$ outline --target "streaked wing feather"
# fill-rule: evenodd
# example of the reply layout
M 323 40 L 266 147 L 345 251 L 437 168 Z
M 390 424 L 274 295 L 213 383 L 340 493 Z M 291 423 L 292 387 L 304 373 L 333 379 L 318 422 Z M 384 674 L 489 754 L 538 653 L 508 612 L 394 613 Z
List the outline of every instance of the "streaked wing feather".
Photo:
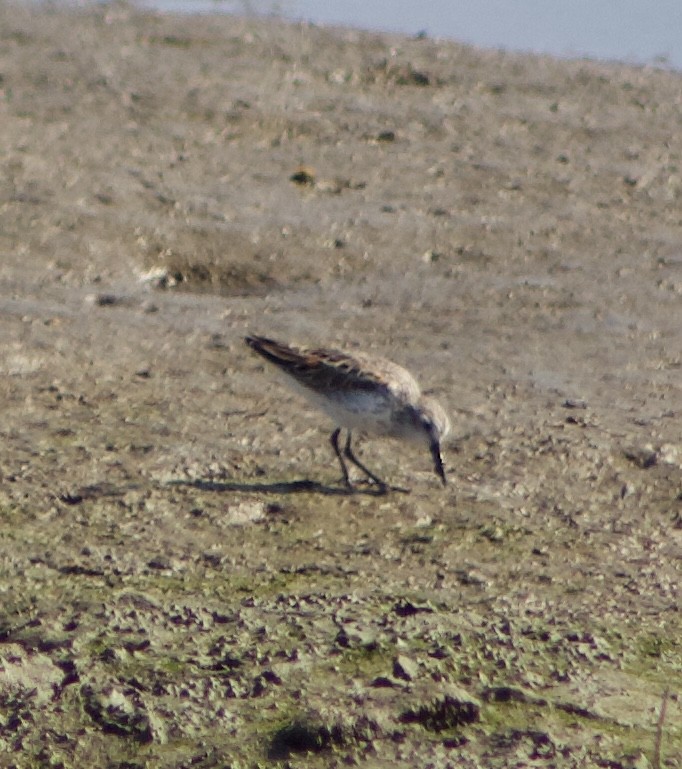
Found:
M 419 389 L 416 383 L 404 369 L 388 361 L 381 361 L 382 372 L 373 370 L 369 359 L 361 355 L 355 357 L 338 350 L 297 348 L 263 337 L 247 337 L 246 342 L 252 349 L 290 375 L 301 385 L 313 391 L 323 391 L 330 390 L 341 391 L 362 390 L 375 391 L 379 388 L 385 388 L 386 393 L 400 397 L 403 393 L 390 380 L 394 378 L 402 382 L 405 395 Z M 387 374 L 399 374 L 398 377 L 386 377 Z

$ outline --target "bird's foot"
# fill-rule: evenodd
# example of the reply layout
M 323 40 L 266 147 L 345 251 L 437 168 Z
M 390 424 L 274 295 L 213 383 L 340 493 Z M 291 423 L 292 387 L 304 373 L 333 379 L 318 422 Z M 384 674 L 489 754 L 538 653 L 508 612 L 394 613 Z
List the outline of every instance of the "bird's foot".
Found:
M 382 496 L 392 492 L 407 494 L 411 493 L 411 489 L 389 484 L 379 479 L 367 478 L 360 481 L 355 485 L 351 484 L 351 488 L 356 491 L 358 490 L 357 486 L 363 486 L 366 492 L 376 496 Z

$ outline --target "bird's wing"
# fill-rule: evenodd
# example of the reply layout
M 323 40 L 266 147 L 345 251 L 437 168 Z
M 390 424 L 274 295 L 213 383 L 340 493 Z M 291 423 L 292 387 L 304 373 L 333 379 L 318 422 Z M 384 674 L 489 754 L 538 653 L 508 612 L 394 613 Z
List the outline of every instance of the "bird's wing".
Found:
M 407 371 L 389 361 L 369 357 L 362 355 L 352 356 L 338 350 L 297 348 L 264 337 L 250 336 L 244 340 L 253 350 L 295 379 L 301 385 L 315 392 L 333 391 L 364 390 L 376 392 L 383 389 L 387 396 L 403 397 L 420 393 L 418 385 Z

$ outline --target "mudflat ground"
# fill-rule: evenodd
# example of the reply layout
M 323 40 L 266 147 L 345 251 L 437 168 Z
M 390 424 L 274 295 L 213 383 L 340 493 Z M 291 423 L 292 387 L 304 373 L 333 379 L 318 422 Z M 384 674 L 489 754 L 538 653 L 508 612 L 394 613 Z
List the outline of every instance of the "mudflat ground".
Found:
M 682 75 L 660 70 L 477 50 L 460 44 L 238 18 L 161 16 L 114 3 L 76 11 L 0 5 L 0 478 L 0 765 L 22 767 L 595 767 L 682 767 L 682 443 Z M 444 450 L 451 484 L 441 488 L 424 451 L 380 441 L 361 442 L 362 456 L 378 473 L 413 490 L 405 494 L 342 493 L 327 424 L 289 393 L 241 342 L 245 332 L 379 353 L 409 367 L 449 410 L 455 429 Z

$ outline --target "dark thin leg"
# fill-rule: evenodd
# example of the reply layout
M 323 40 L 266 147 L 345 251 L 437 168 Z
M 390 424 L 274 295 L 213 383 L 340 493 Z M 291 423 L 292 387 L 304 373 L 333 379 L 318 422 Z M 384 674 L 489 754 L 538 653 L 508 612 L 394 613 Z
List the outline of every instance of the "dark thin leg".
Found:
M 330 440 L 332 446 L 341 466 L 343 477 L 346 486 L 349 490 L 353 488 L 349 475 L 347 467 L 338 444 L 338 439 L 342 428 L 336 428 L 331 435 Z
M 355 455 L 352 450 L 351 445 L 352 435 L 349 429 L 347 436 L 344 452 L 345 457 L 347 458 L 361 470 L 365 473 L 365 475 L 381 488 L 383 491 L 389 488 L 386 483 L 367 468 Z

